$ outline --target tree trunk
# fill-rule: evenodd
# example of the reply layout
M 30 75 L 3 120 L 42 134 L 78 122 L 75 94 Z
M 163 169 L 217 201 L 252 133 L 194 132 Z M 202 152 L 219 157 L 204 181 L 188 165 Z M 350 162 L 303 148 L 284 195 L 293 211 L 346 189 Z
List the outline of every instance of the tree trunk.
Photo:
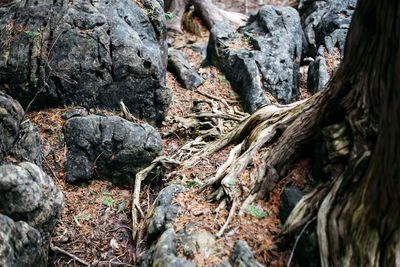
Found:
M 353 140 L 353 146 L 347 165 L 342 173 L 336 176 L 328 187 L 327 194 L 323 196 L 314 193 L 308 196 L 295 208 L 284 227 L 281 238 L 297 232 L 306 221 L 317 215 L 317 228 L 322 266 L 400 266 L 400 211 L 398 207 L 400 200 L 400 146 L 399 142 L 400 130 L 400 52 L 399 42 L 400 34 L 400 5 L 397 1 L 385 0 L 380 1 L 365 0 L 359 2 L 353 17 L 348 35 L 344 59 L 336 74 L 323 95 L 331 95 L 327 101 L 316 107 L 314 114 L 320 114 L 315 122 L 321 126 L 328 121 L 341 119 L 341 114 L 351 129 Z
M 400 200 L 400 145 L 398 141 L 400 134 L 400 58 L 400 5 L 398 1 L 382 0 L 384 1 L 365 0 L 359 2 L 349 31 L 344 61 L 333 82 L 331 90 L 336 86 L 343 93 L 350 90 L 347 94 L 342 94 L 341 104 L 345 110 L 346 117 L 353 131 L 354 146 L 350 163 L 343 174 L 342 184 L 330 200 L 325 199 L 318 215 L 318 229 L 322 262 L 323 266 L 400 266 L 400 211 L 398 207 Z

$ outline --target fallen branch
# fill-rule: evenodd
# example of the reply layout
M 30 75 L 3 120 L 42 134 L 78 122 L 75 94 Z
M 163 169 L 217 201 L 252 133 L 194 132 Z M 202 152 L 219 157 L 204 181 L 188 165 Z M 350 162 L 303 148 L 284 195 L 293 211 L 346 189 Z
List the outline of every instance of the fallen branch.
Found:
M 54 246 L 50 241 L 50 248 L 52 251 L 61 253 L 73 259 L 86 266 L 92 266 L 89 263 L 70 253 L 56 246 Z
M 197 88 L 196 92 L 202 95 L 215 100 L 222 102 L 224 102 L 224 101 L 230 104 L 235 104 L 240 102 L 236 100 L 234 100 L 224 99 L 207 93 L 202 91 L 198 89 Z

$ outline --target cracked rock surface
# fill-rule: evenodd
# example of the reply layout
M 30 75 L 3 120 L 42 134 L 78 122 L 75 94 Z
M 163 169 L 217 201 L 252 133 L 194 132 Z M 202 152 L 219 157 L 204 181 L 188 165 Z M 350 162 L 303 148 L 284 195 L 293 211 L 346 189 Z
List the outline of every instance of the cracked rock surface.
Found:
M 248 112 L 252 113 L 265 104 L 275 101 L 289 103 L 297 99 L 298 93 L 298 85 L 300 61 L 302 48 L 302 32 L 299 15 L 295 9 L 287 7 L 263 6 L 256 15 L 251 16 L 245 26 L 239 28 L 237 33 L 226 21 L 217 23 L 211 30 L 210 39 L 207 50 L 208 60 L 225 74 L 234 89 L 242 97 L 244 109 Z M 274 99 L 269 98 L 266 93 L 272 95 Z
M 0 166 L 0 211 L 4 214 L 0 214 L 0 266 L 46 266 L 48 249 L 52 232 L 61 213 L 63 208 L 64 202 L 62 193 L 58 191 L 52 179 L 37 166 L 31 163 L 25 162 L 16 165 L 4 165 Z
M 136 124 L 116 116 L 105 116 L 92 115 L 85 117 L 76 117 L 67 121 L 63 129 L 66 143 L 68 150 L 64 167 L 67 182 L 85 181 L 96 178 L 107 179 L 116 184 L 130 184 L 131 178 L 134 178 L 136 173 L 147 166 L 158 156 L 163 154 L 163 147 L 160 135 L 154 128 L 147 124 Z
M 154 123 L 159 123 L 163 120 L 170 101 L 170 92 L 165 86 L 167 55 L 165 17 L 161 16 L 162 2 L 155 0 L 146 0 L 146 4 L 153 12 L 140 8 L 134 1 L 128 0 L 87 1 L 49 0 L 34 1 L 30 0 L 17 0 L 11 5 L 0 8 L 0 84 L 8 84 L 4 90 L 18 100 L 24 107 L 37 95 L 33 106 L 40 107 L 76 104 L 91 107 L 95 106 L 111 110 L 118 109 L 118 103 L 122 99 L 135 117 L 145 118 Z
M 325 47 L 328 53 L 332 54 L 334 47 L 338 47 L 342 58 L 344 54 L 344 47 L 348 30 L 350 26 L 351 19 L 355 9 L 357 1 L 355 0 L 299 0 L 299 10 L 303 27 L 305 40 L 304 45 L 303 56 L 305 57 L 309 56 L 314 57 L 317 55 L 321 45 Z
M 10 155 L 21 161 L 28 161 L 36 164 L 40 166 L 41 165 L 40 150 L 40 137 L 38 132 L 34 126 L 28 121 L 23 121 L 24 111 L 20 104 L 14 99 L 0 91 L 0 166 L 2 163 L 1 161 L 4 156 Z

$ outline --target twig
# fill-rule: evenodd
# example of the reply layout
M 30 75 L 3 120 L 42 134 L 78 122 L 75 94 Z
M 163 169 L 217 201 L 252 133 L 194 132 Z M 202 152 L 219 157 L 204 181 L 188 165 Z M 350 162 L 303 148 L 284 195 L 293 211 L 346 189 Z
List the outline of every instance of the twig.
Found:
M 239 121 L 240 122 L 247 118 L 246 117 L 225 113 L 202 113 L 198 114 L 189 114 L 184 117 L 187 118 L 198 118 L 196 119 L 205 118 L 219 118 L 229 120 Z
M 101 264 L 108 264 L 117 265 L 126 266 L 130 266 L 135 267 L 135 265 L 133 265 L 125 263 L 119 262 L 104 261 L 100 261 L 96 263 Z
M 290 266 L 294 253 L 295 250 L 298 242 L 300 238 L 310 223 L 314 221 L 317 218 L 315 217 L 314 217 L 308 221 L 303 228 L 299 234 L 296 239 L 292 250 L 288 261 L 287 263 L 287 267 L 291 267 Z
M 50 241 L 50 249 L 55 252 L 59 252 L 68 256 L 82 264 L 86 266 L 90 266 L 91 265 L 87 262 L 68 252 L 56 246 L 54 246 Z
M 41 154 L 44 161 L 47 167 L 49 168 L 55 179 L 57 179 L 57 176 L 52 168 L 48 162 L 46 158 L 43 154 Z
M 225 223 L 218 233 L 216 235 L 218 238 L 221 237 L 224 231 L 229 224 L 232 218 L 235 213 L 237 203 L 236 205 L 236 196 L 233 200 L 231 209 L 229 213 L 228 217 Z
M 121 226 L 120 226 L 114 229 L 110 230 L 104 231 L 105 233 L 112 232 L 116 231 L 122 228 L 124 228 L 128 229 L 133 232 L 133 229 L 128 226 L 123 226 L 125 225 Z
M 198 89 L 197 91 L 196 89 L 196 92 L 202 95 L 212 99 L 217 100 L 222 102 L 225 101 L 230 104 L 240 103 L 238 102 L 240 101 L 232 100 L 225 99 L 215 96 L 214 96 L 205 92 L 203 92 Z
M 127 120 L 132 122 L 137 123 L 139 120 L 131 114 L 129 110 L 123 102 L 122 99 L 119 104 L 120 105 L 120 109 L 123 114 L 123 117 Z

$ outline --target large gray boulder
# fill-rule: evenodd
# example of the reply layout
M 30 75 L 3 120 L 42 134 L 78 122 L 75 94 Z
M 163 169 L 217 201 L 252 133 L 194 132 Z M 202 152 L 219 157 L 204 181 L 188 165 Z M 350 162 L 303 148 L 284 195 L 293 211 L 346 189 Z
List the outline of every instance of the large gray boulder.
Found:
M 302 47 L 302 32 L 299 15 L 295 9 L 287 7 L 263 6 L 256 15 L 251 16 L 247 24 L 236 31 L 225 21 L 217 23 L 211 30 L 210 39 L 207 50 L 207 57 L 210 62 L 218 67 L 226 76 L 234 89 L 241 96 L 245 110 L 251 113 L 255 112 L 262 105 L 270 102 L 266 92 L 273 96 L 278 102 L 288 103 L 296 99 L 298 95 L 298 88 L 299 70 Z
M 355 9 L 357 0 L 300 0 L 299 5 L 299 11 L 304 32 L 304 46 L 303 55 L 304 57 L 308 56 L 315 57 L 321 45 L 325 47 L 328 53 L 332 55 L 334 47 L 338 48 L 343 59 L 344 47 L 348 30 L 350 26 L 351 19 Z
M 26 262 L 32 264 L 29 266 L 45 266 L 50 240 L 51 234 L 62 211 L 64 203 L 62 193 L 58 191 L 52 179 L 37 166 L 31 163 L 25 162 L 16 165 L 4 165 L 0 166 L 0 211 L 12 220 L 1 217 L 0 222 L 3 226 L 0 229 L 1 234 L 7 242 L 0 242 L 0 254 L 9 255 L 10 250 L 15 252 L 14 258 L 7 256 L 6 261 L 11 260 L 4 265 L 7 266 L 23 266 L 16 263 L 21 262 Z M 32 259 L 28 259 L 25 254 L 29 251 L 35 251 L 31 253 Z M 22 251 L 26 248 L 27 252 Z
M 5 56 L 0 56 L 0 84 L 8 84 L 6 92 L 21 102 L 24 107 L 37 95 L 32 107 L 39 107 L 77 104 L 89 107 L 97 106 L 111 110 L 118 109 L 118 104 L 121 99 L 136 117 L 145 118 L 152 122 L 160 123 L 164 117 L 170 100 L 170 92 L 165 86 L 166 65 L 167 61 L 166 29 L 162 1 L 152 0 L 145 1 L 148 8 L 141 9 L 133 0 L 86 1 L 50 0 L 31 1 L 17 0 L 12 5 L 0 8 L 0 31 L 2 35 L 0 42 L 0 54 Z
M 130 184 L 131 178 L 134 178 L 136 173 L 150 164 L 155 158 L 163 153 L 163 147 L 160 135 L 154 128 L 147 124 L 136 124 L 116 116 L 105 116 L 91 115 L 86 117 L 76 117 L 68 120 L 64 126 L 63 130 L 68 151 L 64 168 L 67 182 L 87 181 L 94 178 L 98 178 L 107 179 L 116 184 Z
M 16 222 L 4 215 L 0 214 L 0 266 L 8 267 L 29 266 L 45 266 L 46 259 L 44 254 L 43 256 L 42 238 L 38 230 L 30 226 L 26 222 L 20 221 Z
M 40 166 L 41 165 L 40 150 L 40 137 L 35 127 L 27 120 L 24 121 L 24 111 L 20 104 L 9 96 L 0 91 L 0 166 L 3 156 L 10 155 L 21 161 L 28 161 L 36 164 Z

